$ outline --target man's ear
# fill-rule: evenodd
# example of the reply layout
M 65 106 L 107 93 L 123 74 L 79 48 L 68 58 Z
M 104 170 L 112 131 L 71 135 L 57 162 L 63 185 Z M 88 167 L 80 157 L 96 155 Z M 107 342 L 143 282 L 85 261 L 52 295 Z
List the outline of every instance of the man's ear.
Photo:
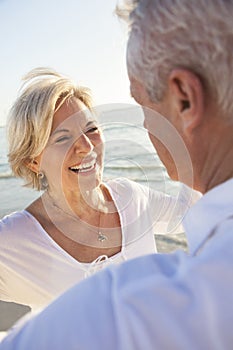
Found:
M 173 69 L 169 76 L 168 82 L 173 102 L 178 113 L 181 118 L 183 129 L 184 132 L 189 133 L 193 131 L 197 127 L 201 124 L 204 114 L 204 92 L 202 83 L 199 77 L 195 74 L 188 70 L 184 69 Z

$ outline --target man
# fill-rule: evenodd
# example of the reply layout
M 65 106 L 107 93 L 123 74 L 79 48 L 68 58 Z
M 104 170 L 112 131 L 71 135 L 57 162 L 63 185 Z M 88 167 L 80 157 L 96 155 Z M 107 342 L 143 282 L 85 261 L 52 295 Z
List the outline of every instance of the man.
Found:
M 67 292 L 36 317 L 8 336 L 2 344 L 0 349 L 26 350 L 41 349 L 128 349 L 231 349 L 233 342 L 232 324 L 233 320 L 233 178 L 233 87 L 232 83 L 233 67 L 232 51 L 233 37 L 233 0 L 228 0 L 150 0 L 128 1 L 122 13 L 126 16 L 129 9 L 130 34 L 128 44 L 127 60 L 132 96 L 143 106 L 145 113 L 145 125 L 149 130 L 151 139 L 172 178 L 178 177 L 190 185 L 191 176 L 181 155 L 183 150 L 177 146 L 177 132 L 189 152 L 192 164 L 194 188 L 206 193 L 185 217 L 185 226 L 190 248 L 190 255 L 180 252 L 168 255 L 152 255 L 129 261 L 118 267 L 112 267 L 84 281 Z M 168 146 L 164 144 L 164 134 L 173 128 L 174 135 L 169 131 Z

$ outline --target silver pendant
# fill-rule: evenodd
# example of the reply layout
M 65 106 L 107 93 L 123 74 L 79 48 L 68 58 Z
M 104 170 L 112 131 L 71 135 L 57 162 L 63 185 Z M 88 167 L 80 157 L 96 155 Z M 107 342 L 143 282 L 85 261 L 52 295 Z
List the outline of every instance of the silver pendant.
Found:
M 107 236 L 106 236 L 99 231 L 98 236 L 98 241 L 102 242 L 108 239 Z

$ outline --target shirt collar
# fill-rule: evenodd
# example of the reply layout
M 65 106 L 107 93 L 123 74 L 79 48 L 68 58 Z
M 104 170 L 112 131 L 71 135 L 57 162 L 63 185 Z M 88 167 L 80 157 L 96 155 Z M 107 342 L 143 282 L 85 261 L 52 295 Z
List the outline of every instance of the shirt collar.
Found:
M 187 237 L 190 253 L 193 254 L 200 245 L 208 236 L 216 226 L 217 224 L 233 214 L 233 179 L 230 179 L 222 184 L 217 186 L 205 194 L 189 211 L 184 219 L 184 226 Z

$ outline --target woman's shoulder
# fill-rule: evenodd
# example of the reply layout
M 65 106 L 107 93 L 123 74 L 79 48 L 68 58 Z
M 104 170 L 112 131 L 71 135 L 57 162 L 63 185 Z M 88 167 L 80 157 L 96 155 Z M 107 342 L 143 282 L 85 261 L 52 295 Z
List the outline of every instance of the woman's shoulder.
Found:
M 118 205 L 118 209 L 121 208 L 131 207 L 135 210 L 144 208 L 149 205 L 150 199 L 149 201 L 150 195 L 150 189 L 140 184 L 128 179 L 124 178 L 118 178 L 108 181 L 106 185 L 110 192 L 113 199 Z
M 8 224 L 16 221 L 23 220 L 27 217 L 27 215 L 26 210 L 19 210 L 21 211 L 16 211 L 5 215 L 0 221 L 1 223 Z
M 135 192 L 141 192 L 147 194 L 149 190 L 147 186 L 142 185 L 132 180 L 126 178 L 120 177 L 118 178 L 117 178 L 107 181 L 106 184 L 108 186 L 113 190 L 114 190 L 119 193 L 123 193 L 124 194 L 126 190 L 131 190 Z
M 32 220 L 30 218 L 30 214 L 25 210 L 21 210 L 23 211 L 17 211 L 7 215 L 3 217 L 0 221 L 0 236 L 4 234 L 9 234 L 13 235 L 15 232 L 19 233 L 22 229 L 25 230 L 29 229 L 33 224 Z
M 149 182 L 144 184 L 139 183 L 129 179 L 121 177 L 122 178 L 117 178 L 106 182 L 106 185 L 109 186 L 112 191 L 119 195 L 130 195 L 138 199 L 142 198 L 144 200 L 145 198 L 150 201 L 159 200 L 162 198 L 167 196 L 166 194 L 162 192 L 152 188 Z

